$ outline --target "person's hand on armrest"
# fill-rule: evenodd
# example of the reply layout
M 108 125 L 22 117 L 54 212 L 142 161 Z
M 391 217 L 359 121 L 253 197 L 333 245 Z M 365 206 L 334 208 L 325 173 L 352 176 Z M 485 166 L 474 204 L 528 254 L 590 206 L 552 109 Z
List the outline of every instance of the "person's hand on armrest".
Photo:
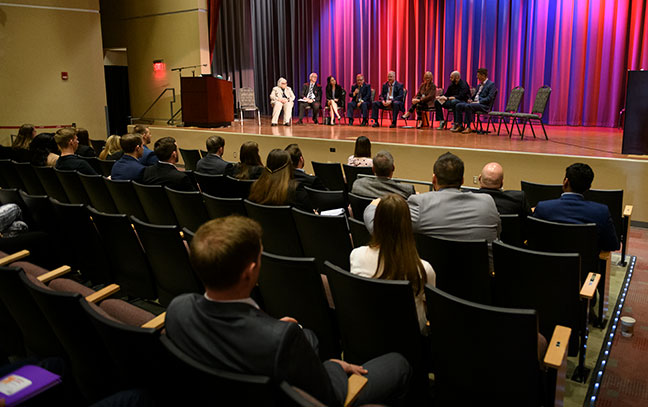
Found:
M 364 375 L 368 373 L 368 371 L 361 366 L 348 363 L 344 361 L 337 359 L 330 359 L 330 361 L 334 362 L 340 365 L 347 374 L 350 375 L 355 374 Z

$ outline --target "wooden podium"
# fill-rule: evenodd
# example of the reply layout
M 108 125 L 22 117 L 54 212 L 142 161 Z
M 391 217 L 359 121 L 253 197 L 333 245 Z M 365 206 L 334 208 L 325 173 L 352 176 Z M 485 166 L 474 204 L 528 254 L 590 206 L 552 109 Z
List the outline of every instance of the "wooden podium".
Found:
M 233 91 L 232 82 L 209 76 L 205 77 L 181 77 L 181 101 L 182 105 L 183 119 L 185 126 L 208 127 L 220 127 L 229 126 L 234 120 Z

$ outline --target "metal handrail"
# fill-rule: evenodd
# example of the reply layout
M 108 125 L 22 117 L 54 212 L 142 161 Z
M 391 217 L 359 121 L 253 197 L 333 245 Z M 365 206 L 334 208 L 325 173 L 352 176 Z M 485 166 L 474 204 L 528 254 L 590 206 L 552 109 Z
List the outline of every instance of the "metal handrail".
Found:
M 132 125 L 134 120 L 140 120 L 145 119 L 146 114 L 153 108 L 156 104 L 164 95 L 168 91 L 172 91 L 172 99 L 170 102 L 170 118 L 167 122 L 167 124 L 175 124 L 175 116 L 182 111 L 182 107 L 176 112 L 174 113 L 173 105 L 176 101 L 175 88 L 165 88 L 158 96 L 153 102 L 140 117 L 131 117 L 130 122 Z

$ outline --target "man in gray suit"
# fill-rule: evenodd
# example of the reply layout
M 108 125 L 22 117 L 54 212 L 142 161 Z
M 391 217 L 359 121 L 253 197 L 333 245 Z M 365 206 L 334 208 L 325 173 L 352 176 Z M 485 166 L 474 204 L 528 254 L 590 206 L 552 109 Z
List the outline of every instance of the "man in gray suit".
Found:
M 388 151 L 382 150 L 373 158 L 373 171 L 376 177 L 360 177 L 353 183 L 352 192 L 354 194 L 369 197 L 380 197 L 389 193 L 395 193 L 402 196 L 403 198 L 408 199 L 410 195 L 415 194 L 414 186 L 410 184 L 402 184 L 392 179 L 395 168 L 393 156 Z
M 463 183 L 464 165 L 462 160 L 455 155 L 448 152 L 440 156 L 434 164 L 433 185 L 435 191 L 409 196 L 408 203 L 414 232 L 430 236 L 447 238 L 459 240 L 469 240 L 486 239 L 489 243 L 498 238 L 501 227 L 500 217 L 492 197 L 486 194 L 462 193 L 460 187 Z M 368 230 L 373 231 L 373 221 L 377 204 L 377 200 L 366 208 L 364 215 L 364 220 Z

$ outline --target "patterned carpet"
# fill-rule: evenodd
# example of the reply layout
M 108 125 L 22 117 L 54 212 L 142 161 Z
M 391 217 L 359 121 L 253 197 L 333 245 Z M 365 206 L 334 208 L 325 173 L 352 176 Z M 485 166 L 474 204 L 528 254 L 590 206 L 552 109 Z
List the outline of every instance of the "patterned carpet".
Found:
M 627 315 L 637 319 L 633 337 L 626 338 L 619 334 L 615 336 L 596 405 L 598 407 L 631 407 L 648 406 L 648 229 L 631 228 L 629 249 L 637 258 L 631 282 L 629 286 L 621 316 Z

